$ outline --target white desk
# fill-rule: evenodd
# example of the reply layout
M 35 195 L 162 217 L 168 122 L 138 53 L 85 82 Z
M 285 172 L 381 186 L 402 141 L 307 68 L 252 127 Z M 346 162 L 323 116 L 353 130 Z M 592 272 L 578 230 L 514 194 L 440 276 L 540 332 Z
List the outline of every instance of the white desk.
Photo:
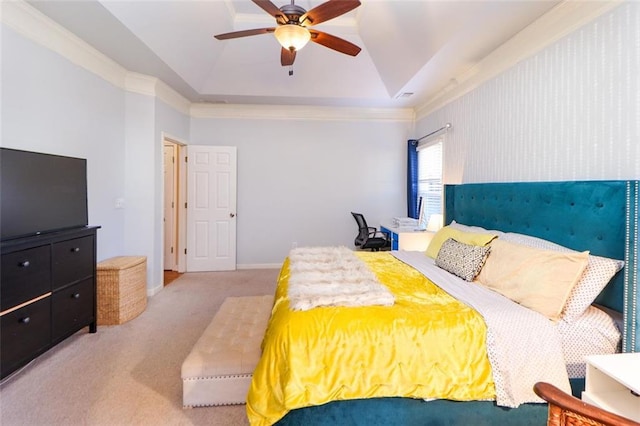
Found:
M 631 419 L 640 422 L 640 383 L 640 353 L 622 353 L 607 355 L 595 355 L 586 357 L 586 366 L 585 390 L 582 394 L 582 400 L 614 413 Z
M 391 239 L 391 250 L 418 251 L 426 251 L 427 248 L 434 234 L 435 233 L 429 231 L 416 229 L 416 227 L 394 227 L 391 222 L 381 223 L 380 231 L 388 233 Z

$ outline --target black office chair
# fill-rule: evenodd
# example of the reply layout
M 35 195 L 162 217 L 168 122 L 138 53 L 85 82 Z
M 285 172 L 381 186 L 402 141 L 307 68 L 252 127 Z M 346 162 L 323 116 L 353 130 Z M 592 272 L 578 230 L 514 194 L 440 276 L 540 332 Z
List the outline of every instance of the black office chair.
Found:
M 390 241 L 387 235 L 379 231 L 373 227 L 369 227 L 363 215 L 359 213 L 351 212 L 357 223 L 359 231 L 354 241 L 355 246 L 361 249 L 370 249 L 373 251 L 378 251 L 382 248 L 386 248 L 390 246 Z

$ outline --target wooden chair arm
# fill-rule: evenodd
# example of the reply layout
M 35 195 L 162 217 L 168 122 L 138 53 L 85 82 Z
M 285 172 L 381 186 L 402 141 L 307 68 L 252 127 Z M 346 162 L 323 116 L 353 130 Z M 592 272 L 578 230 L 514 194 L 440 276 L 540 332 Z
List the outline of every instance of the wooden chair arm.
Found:
M 585 426 L 640 426 L 640 423 L 607 411 L 600 408 L 584 402 L 579 399 L 567 394 L 551 384 L 543 382 L 539 382 L 534 385 L 534 392 L 543 399 L 549 403 L 548 426 L 562 426 L 566 425 Z

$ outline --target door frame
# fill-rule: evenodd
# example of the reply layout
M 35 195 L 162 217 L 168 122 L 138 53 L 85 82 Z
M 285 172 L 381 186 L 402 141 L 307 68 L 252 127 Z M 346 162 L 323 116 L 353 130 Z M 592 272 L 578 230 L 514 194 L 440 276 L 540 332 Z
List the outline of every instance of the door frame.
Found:
M 161 145 L 163 150 L 165 143 L 170 143 L 176 145 L 176 166 L 177 170 L 176 177 L 177 206 L 176 213 L 177 217 L 176 226 L 177 231 L 176 246 L 176 271 L 182 273 L 186 271 L 186 206 L 187 196 L 186 153 L 187 142 L 163 132 L 162 131 Z M 162 179 L 162 202 L 160 207 L 161 211 L 161 217 L 164 217 L 164 179 Z M 161 230 L 160 237 L 164 246 L 164 223 L 160 223 Z M 164 270 L 164 248 L 163 246 L 161 264 Z M 163 164 L 165 155 L 161 155 L 161 163 Z
M 163 249 L 164 256 L 163 261 L 163 270 L 177 271 L 177 261 L 178 251 L 177 236 L 178 222 L 177 224 L 179 206 L 177 198 L 178 194 L 177 184 L 178 180 L 178 145 L 165 139 L 163 147 L 163 167 L 164 197 L 163 224 L 164 228 Z M 170 210 L 168 204 L 172 204 Z

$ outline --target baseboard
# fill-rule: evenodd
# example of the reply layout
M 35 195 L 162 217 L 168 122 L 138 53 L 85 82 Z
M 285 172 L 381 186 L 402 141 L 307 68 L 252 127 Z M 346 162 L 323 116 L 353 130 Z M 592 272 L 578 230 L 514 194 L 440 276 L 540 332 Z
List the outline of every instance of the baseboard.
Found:
M 152 297 L 158 293 L 162 290 L 164 286 L 162 284 L 151 288 L 147 288 L 147 295 L 148 297 Z

